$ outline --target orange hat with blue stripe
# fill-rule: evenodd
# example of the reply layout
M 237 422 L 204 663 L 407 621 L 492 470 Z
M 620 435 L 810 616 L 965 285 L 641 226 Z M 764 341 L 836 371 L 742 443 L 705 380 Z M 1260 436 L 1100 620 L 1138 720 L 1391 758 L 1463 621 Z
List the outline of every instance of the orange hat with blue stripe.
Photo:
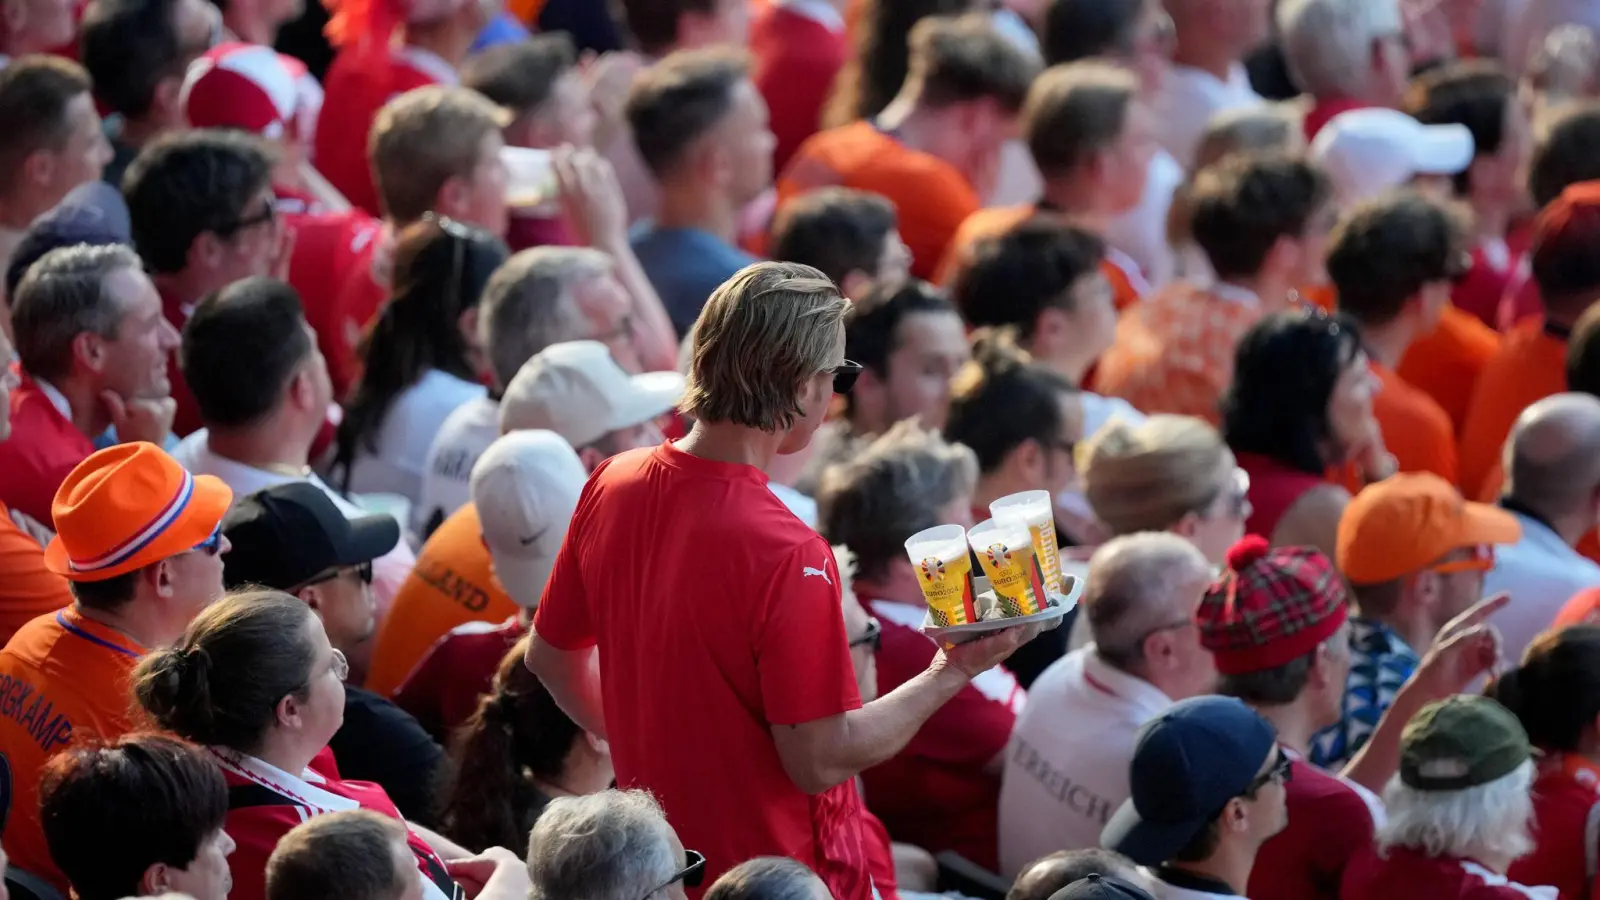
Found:
M 234 497 L 231 489 L 216 476 L 193 476 L 174 459 L 152 443 L 130 442 L 97 451 L 72 470 L 54 496 L 52 514 L 57 535 L 45 549 L 45 566 L 72 581 L 99 582 L 140 569 L 200 546 L 216 532 Z

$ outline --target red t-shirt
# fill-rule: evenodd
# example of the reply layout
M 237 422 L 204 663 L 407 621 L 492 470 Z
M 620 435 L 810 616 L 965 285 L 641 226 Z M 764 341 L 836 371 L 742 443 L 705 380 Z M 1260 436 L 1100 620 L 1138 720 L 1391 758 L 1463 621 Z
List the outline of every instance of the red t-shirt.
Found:
M 1381 858 L 1375 846 L 1370 844 L 1354 854 L 1347 865 L 1339 896 L 1344 900 L 1512 900 L 1543 900 L 1542 894 L 1491 870 L 1473 860 L 1453 857 L 1431 857 L 1419 850 L 1403 847 L 1389 848 Z
M 897 880 L 894 867 L 892 842 L 887 830 L 881 821 L 867 809 L 862 809 L 861 816 L 864 826 L 863 847 L 867 857 L 868 868 L 881 900 L 899 900 Z
M 1253 513 L 1246 522 L 1246 532 L 1264 537 L 1270 540 L 1281 519 L 1305 493 L 1327 482 L 1324 477 L 1299 471 L 1268 457 L 1252 453 L 1237 453 L 1237 464 L 1250 475 L 1249 495 Z
M 0 442 L 0 503 L 50 527 L 53 522 L 52 504 L 55 493 L 71 471 L 95 451 L 93 444 L 55 405 L 36 382 L 24 373 L 19 386 L 10 395 L 11 438 Z
M 771 130 L 777 138 L 772 171 L 781 171 L 802 142 L 818 130 L 822 111 L 836 76 L 848 58 L 849 48 L 844 31 L 834 29 L 812 17 L 783 5 L 774 4 L 761 12 L 750 26 L 750 49 L 754 60 L 753 79 L 769 106 Z
M 436 736 L 449 736 L 474 713 L 481 697 L 490 691 L 494 676 L 505 655 L 528 630 L 514 617 L 499 624 L 468 622 L 453 629 L 433 646 L 394 694 L 394 702 L 417 719 L 424 728 Z
M 229 900 L 265 900 L 265 864 L 281 838 L 302 821 L 322 814 L 363 808 L 403 822 L 399 812 L 380 785 L 340 779 L 326 748 L 298 778 L 252 757 L 214 749 L 208 751 L 222 771 L 229 788 L 229 808 L 223 828 L 238 846 L 228 859 L 232 882 Z M 424 900 L 464 900 L 464 892 L 449 876 L 442 861 L 428 844 L 408 829 L 408 842 L 416 858 L 422 882 Z
M 508 220 L 506 239 L 507 246 L 513 252 L 543 246 L 565 247 L 584 245 L 564 216 L 533 216 L 511 215 Z
M 179 358 L 180 349 L 175 348 L 168 357 L 168 374 L 170 386 L 170 394 L 176 405 L 172 431 L 175 436 L 184 437 L 204 426 L 195 397 L 188 388 L 181 369 Z M 184 301 L 157 287 L 163 306 L 164 317 L 181 334 L 198 301 Z
M 1507 876 L 1522 883 L 1555 886 L 1560 892 L 1560 900 L 1587 900 L 1600 895 L 1600 881 L 1596 877 L 1600 862 L 1600 769 L 1573 754 L 1554 754 L 1542 759 L 1532 791 L 1535 817 L 1533 831 L 1537 844 L 1532 853 L 1515 861 L 1508 869 Z
M 707 887 L 725 870 L 759 855 L 789 856 L 813 868 L 839 900 L 866 900 L 871 896 L 860 801 L 852 779 L 814 796 L 801 791 L 784 771 L 770 728 L 830 718 L 861 707 L 844 628 L 839 579 L 830 546 L 771 494 L 765 473 L 752 466 L 705 460 L 665 443 L 613 456 L 596 469 L 585 487 L 534 619 L 534 629 L 546 643 L 569 652 L 597 645 L 607 731 L 619 786 L 652 790 L 684 843 L 708 857 Z
M 401 50 L 381 55 L 356 46 L 339 51 L 325 76 L 325 98 L 317 123 L 314 146 L 316 166 L 319 172 L 356 207 L 376 216 L 383 214 L 367 154 L 369 132 L 379 110 L 393 97 L 410 90 L 440 82 L 438 74 L 421 68 Z
M 1311 109 L 1307 111 L 1303 122 L 1304 132 L 1308 142 L 1314 139 L 1324 126 L 1332 119 L 1343 112 L 1370 107 L 1367 103 L 1346 98 L 1330 98 L 1317 100 Z
M 286 218 L 296 237 L 289 268 L 289 281 L 300 295 L 307 321 L 317 335 L 318 345 L 326 360 L 336 398 L 345 397 L 358 372 L 355 349 L 364 319 L 352 330 L 347 324 L 342 305 L 347 302 L 346 285 L 359 279 L 377 289 L 379 306 L 386 294 L 371 279 L 372 254 L 381 236 L 382 222 L 358 209 L 346 212 L 301 215 Z
M 1371 845 L 1382 806 L 1378 798 L 1344 780 L 1304 761 L 1299 755 L 1288 751 L 1293 758 L 1292 776 L 1287 785 L 1288 826 L 1265 843 L 1259 851 L 1250 876 L 1247 894 L 1253 900 L 1337 900 L 1345 866 L 1357 851 Z
M 1455 307 L 1473 315 L 1492 328 L 1496 327 L 1499 307 L 1524 263 L 1521 253 L 1511 248 L 1508 242 L 1495 247 L 1481 243 L 1472 250 L 1472 265 L 1465 278 L 1456 283 L 1452 291 L 1452 302 Z
M 1010 673 L 999 666 L 980 675 L 923 724 L 906 748 L 889 761 L 862 773 L 867 804 L 896 838 L 936 853 L 951 849 L 991 871 L 997 871 L 999 775 L 983 769 L 1004 750 L 1026 695 Z M 927 669 L 938 648 L 918 628 L 926 607 L 874 600 L 867 605 L 882 624 L 882 647 L 876 655 L 878 690 L 881 697 Z

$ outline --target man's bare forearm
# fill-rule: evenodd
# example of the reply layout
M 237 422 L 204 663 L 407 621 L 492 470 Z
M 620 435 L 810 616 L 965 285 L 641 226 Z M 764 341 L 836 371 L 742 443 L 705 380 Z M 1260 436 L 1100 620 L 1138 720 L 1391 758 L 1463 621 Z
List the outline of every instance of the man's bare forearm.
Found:
M 563 651 L 544 643 L 535 634 L 529 644 L 524 661 L 528 669 L 538 677 L 562 711 L 585 731 L 602 739 L 606 738 L 606 733 L 597 651 L 594 647 L 578 651 Z

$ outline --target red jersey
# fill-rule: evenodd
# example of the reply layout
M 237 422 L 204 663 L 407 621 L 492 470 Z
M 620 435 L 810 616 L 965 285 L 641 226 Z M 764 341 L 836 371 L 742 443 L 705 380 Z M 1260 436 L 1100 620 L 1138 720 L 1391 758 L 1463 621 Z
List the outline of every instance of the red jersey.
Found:
M 360 210 L 345 212 L 286 216 L 286 223 L 293 229 L 295 242 L 289 268 L 289 282 L 300 295 L 307 321 L 317 335 L 318 345 L 326 360 L 336 398 L 343 398 L 354 381 L 357 370 L 355 348 L 360 336 L 360 326 L 350 328 L 344 315 L 345 285 L 360 276 L 367 282 L 371 282 L 372 255 L 382 232 L 382 222 Z
M 872 896 L 859 798 L 852 779 L 813 797 L 798 788 L 784 771 L 770 728 L 829 718 L 861 707 L 844 628 L 838 572 L 828 543 L 794 516 L 769 489 L 765 473 L 752 466 L 705 460 L 666 443 L 617 455 L 595 469 L 582 494 L 534 619 L 534 629 L 546 643 L 569 652 L 597 646 L 606 726 L 619 786 L 652 790 L 685 844 L 708 858 L 705 886 L 742 861 L 761 855 L 791 856 L 814 870 L 839 900 L 867 900 Z
M 1259 851 L 1250 876 L 1247 894 L 1253 900 L 1337 900 L 1346 864 L 1356 852 L 1370 846 L 1384 810 L 1378 798 L 1361 787 L 1311 765 L 1299 755 L 1284 748 L 1292 759 L 1292 776 L 1286 787 L 1288 826 L 1265 843 Z
M 1600 768 L 1574 754 L 1553 754 L 1541 760 L 1532 792 L 1535 818 L 1533 831 L 1537 844 L 1532 853 L 1515 861 L 1508 869 L 1507 876 L 1522 883 L 1554 886 L 1560 891 L 1560 900 L 1587 900 L 1600 895 L 1600 783 Z
M 474 713 L 481 697 L 491 690 L 494 677 L 505 655 L 527 631 L 516 616 L 499 624 L 472 621 L 457 626 L 435 644 L 394 694 L 394 702 L 417 719 L 424 728 L 436 736 L 448 737 Z
M 119 632 L 94 622 L 70 608 L 38 617 L 19 630 L 0 652 L 0 760 L 4 765 L 7 790 L 0 793 L 4 848 L 14 866 L 47 880 L 65 893 L 68 885 L 49 855 L 38 817 L 38 784 L 46 760 L 80 741 L 116 738 L 132 730 L 136 723 L 129 676 L 146 650 Z
M 380 109 L 393 97 L 416 88 L 438 83 L 453 84 L 457 80 L 454 72 L 442 59 L 411 47 L 398 48 L 386 54 L 372 52 L 365 47 L 355 46 L 338 51 L 325 77 L 325 98 L 317 122 L 314 147 L 317 170 L 356 207 L 376 216 L 383 215 L 367 154 L 369 132 Z
M 752 75 L 770 110 L 770 126 L 776 139 L 772 171 L 781 171 L 800 144 L 818 130 L 823 109 L 835 78 L 850 54 L 842 17 L 835 28 L 813 16 L 781 4 L 773 4 L 761 12 L 750 25 L 750 48 L 754 63 Z
M 238 846 L 228 859 L 232 882 L 229 900 L 265 900 L 265 864 L 280 839 L 302 821 L 322 814 L 363 808 L 403 822 L 401 815 L 380 786 L 365 782 L 341 780 L 330 763 L 332 756 L 324 750 L 299 777 L 286 773 L 258 759 L 230 751 L 207 748 L 210 755 L 222 771 L 229 788 L 229 808 L 223 828 Z M 465 893 L 452 879 L 434 850 L 408 828 L 408 841 L 422 876 L 423 900 L 463 900 Z
M 1264 537 L 1270 540 L 1281 519 L 1305 493 L 1327 482 L 1324 477 L 1299 471 L 1268 457 L 1252 453 L 1238 453 L 1237 464 L 1250 475 L 1249 498 L 1253 512 L 1245 524 L 1246 532 Z
M 20 384 L 9 396 L 11 438 L 0 442 L 0 502 L 46 526 L 53 524 L 53 496 L 68 474 L 95 450 L 91 440 L 72 423 L 42 386 L 24 372 Z
M 1470 859 L 1428 856 L 1423 851 L 1406 847 L 1391 847 L 1380 857 L 1375 845 L 1370 845 L 1355 853 L 1346 867 L 1340 894 L 1342 900 L 1374 900 L 1378 898 L 1410 898 L 1432 900 L 1554 900 L 1554 895 L 1549 888 L 1532 888 L 1511 880 Z
M 907 746 L 892 759 L 861 774 L 868 805 L 898 839 L 934 852 L 955 851 L 990 871 L 998 871 L 998 802 L 1001 777 L 984 769 L 1003 752 L 1026 694 L 1009 671 L 997 666 L 978 676 L 925 722 Z M 883 696 L 927 669 L 938 649 L 920 630 L 926 606 L 872 600 L 866 605 L 882 624 L 882 645 L 876 656 L 878 695 Z

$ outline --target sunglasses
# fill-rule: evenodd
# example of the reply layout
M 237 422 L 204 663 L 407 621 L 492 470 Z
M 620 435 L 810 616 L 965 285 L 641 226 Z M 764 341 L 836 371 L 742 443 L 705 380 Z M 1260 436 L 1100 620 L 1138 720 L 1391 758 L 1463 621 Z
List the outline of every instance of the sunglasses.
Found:
M 882 625 L 876 618 L 869 618 L 866 628 L 861 635 L 849 641 L 848 648 L 853 649 L 860 646 L 870 645 L 874 653 L 878 652 L 882 645 Z
M 1258 791 L 1269 783 L 1276 782 L 1286 786 L 1292 779 L 1292 759 L 1280 749 L 1277 753 L 1274 763 L 1266 772 L 1255 777 L 1243 793 L 1243 796 L 1253 797 Z
M 707 859 L 701 853 L 691 850 L 685 850 L 686 863 L 685 867 L 673 873 L 669 879 L 647 893 L 641 900 L 645 900 L 660 891 L 680 881 L 687 887 L 694 888 L 699 887 L 703 879 Z
M 303 588 L 331 581 L 348 571 L 352 572 L 362 584 L 371 585 L 374 577 L 373 562 L 367 561 L 352 567 L 338 567 L 327 570 L 321 574 L 307 581 L 301 583 L 289 589 L 287 593 L 293 593 Z
M 1465 559 L 1448 561 L 1429 567 L 1430 571 L 1441 574 L 1445 574 L 1461 572 L 1487 572 L 1493 569 L 1495 561 L 1494 548 L 1490 545 L 1477 545 L 1471 548 L 1472 556 Z
M 220 553 L 223 534 L 220 521 L 211 534 L 203 541 L 191 549 L 196 552 L 201 552 L 208 556 L 216 556 Z
M 862 364 L 849 360 L 844 360 L 839 366 L 827 371 L 833 378 L 833 390 L 835 394 L 848 394 L 853 387 L 864 368 Z
M 273 222 L 277 217 L 277 211 L 273 202 L 269 199 L 258 212 L 238 218 L 215 228 L 213 232 L 220 237 L 229 237 L 256 226 Z

